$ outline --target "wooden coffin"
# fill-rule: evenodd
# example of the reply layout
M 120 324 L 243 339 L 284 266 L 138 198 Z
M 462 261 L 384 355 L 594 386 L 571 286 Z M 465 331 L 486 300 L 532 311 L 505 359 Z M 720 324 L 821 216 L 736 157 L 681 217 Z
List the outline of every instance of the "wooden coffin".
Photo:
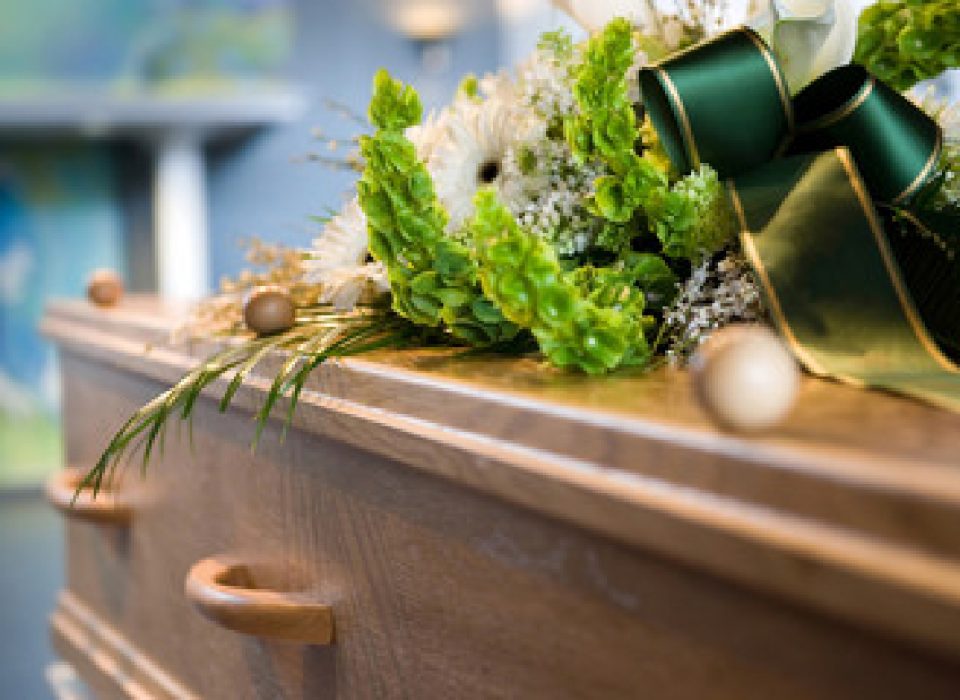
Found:
M 228 413 L 217 412 L 221 383 L 201 402 L 191 434 L 172 425 L 163 450 L 143 478 L 135 458 L 105 500 L 64 504 L 70 474 L 51 482 L 51 498 L 67 512 L 68 575 L 51 627 L 57 649 L 101 697 L 148 698 L 800 698 L 960 698 L 960 417 L 906 400 L 806 378 L 800 403 L 788 423 L 762 438 L 722 434 L 699 412 L 684 372 L 666 370 L 593 379 L 552 370 L 533 358 L 513 359 L 434 350 L 385 353 L 329 363 L 314 375 L 284 444 L 278 420 L 269 426 L 256 453 L 251 451 L 252 416 L 281 357 L 272 359 L 246 382 Z M 87 470 L 125 417 L 174 381 L 211 347 L 169 346 L 170 316 L 156 304 L 136 300 L 109 312 L 77 302 L 53 304 L 43 325 L 61 351 L 67 458 L 72 469 Z

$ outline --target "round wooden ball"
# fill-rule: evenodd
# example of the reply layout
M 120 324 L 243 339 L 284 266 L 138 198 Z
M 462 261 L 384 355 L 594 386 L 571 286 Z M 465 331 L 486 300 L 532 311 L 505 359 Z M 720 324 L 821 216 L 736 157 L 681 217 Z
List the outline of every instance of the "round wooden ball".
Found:
M 268 335 L 282 332 L 291 328 L 295 322 L 295 305 L 290 295 L 285 291 L 279 288 L 269 287 L 263 287 L 257 289 L 250 294 L 244 306 L 244 320 L 247 327 L 258 335 Z
M 702 405 L 715 421 L 726 428 L 747 432 L 760 431 L 774 427 L 786 417 L 795 403 L 799 388 L 799 372 L 795 360 L 778 336 L 768 328 L 751 325 L 729 326 L 716 332 L 698 350 L 691 363 L 695 391 Z
M 115 306 L 123 296 L 123 283 L 117 274 L 111 270 L 105 269 L 98 269 L 90 276 L 87 287 L 87 297 L 96 306 L 107 307 Z

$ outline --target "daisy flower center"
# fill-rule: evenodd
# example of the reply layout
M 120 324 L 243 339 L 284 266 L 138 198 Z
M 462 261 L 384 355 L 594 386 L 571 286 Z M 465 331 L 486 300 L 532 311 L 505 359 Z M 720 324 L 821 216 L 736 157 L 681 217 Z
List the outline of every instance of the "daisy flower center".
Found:
M 479 166 L 477 175 L 479 183 L 486 185 L 491 184 L 497 180 L 500 175 L 501 169 L 500 163 L 495 160 L 489 160 L 484 162 Z

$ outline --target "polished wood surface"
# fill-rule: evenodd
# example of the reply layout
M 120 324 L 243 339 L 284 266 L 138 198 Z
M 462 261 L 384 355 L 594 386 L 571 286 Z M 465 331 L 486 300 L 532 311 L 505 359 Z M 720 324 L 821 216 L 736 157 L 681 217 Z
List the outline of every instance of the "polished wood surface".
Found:
M 960 418 L 918 404 L 809 379 L 799 406 L 786 426 L 759 439 L 720 433 L 698 411 L 684 374 L 666 372 L 591 380 L 546 369 L 532 359 L 485 358 L 419 350 L 330 363 L 314 376 L 285 445 L 272 423 L 256 455 L 250 452 L 251 414 L 268 383 L 269 365 L 249 380 L 226 415 L 204 400 L 194 425 L 194 448 L 171 431 L 164 454 L 143 482 L 132 469 L 123 482 L 123 491 L 139 505 L 129 532 L 78 522 L 68 527 L 69 593 L 190 692 L 203 697 L 455 697 L 848 698 L 955 697 L 960 681 L 960 474 Z M 44 327 L 62 345 L 68 460 L 91 465 L 112 430 L 208 349 L 166 346 L 170 320 L 150 304 L 101 313 L 75 303 L 52 308 Z M 333 646 L 305 646 L 240 636 L 200 617 L 183 594 L 183 579 L 197 561 L 223 554 L 246 564 L 260 587 L 307 596 L 331 607 L 338 626 Z

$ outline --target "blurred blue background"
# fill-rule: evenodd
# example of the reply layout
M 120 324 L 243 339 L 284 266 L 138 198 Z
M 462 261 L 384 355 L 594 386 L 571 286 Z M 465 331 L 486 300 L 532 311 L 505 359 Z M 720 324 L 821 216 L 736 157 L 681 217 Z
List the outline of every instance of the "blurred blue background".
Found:
M 265 78 L 281 71 L 290 54 L 292 18 L 288 0 L 31 0 L 27 2 L 5 1 L 0 33 L 0 85 L 14 97 L 26 89 L 42 90 L 65 81 L 102 82 L 155 85 L 159 81 L 236 80 Z
M 36 325 L 49 296 L 79 296 L 92 269 L 106 266 L 128 274 L 144 267 L 135 261 L 128 266 L 127 253 L 149 250 L 135 242 L 133 233 L 144 228 L 143 222 L 130 221 L 128 199 L 147 196 L 121 184 L 130 175 L 150 184 L 132 144 L 67 137 L 59 133 L 25 138 L 19 129 L 0 118 L 0 486 L 31 483 L 60 463 L 60 448 L 57 425 L 57 378 L 53 352 L 36 333 Z M 14 106 L 50 95 L 75 95 L 78 102 L 111 93 L 130 95 L 143 93 L 196 94 L 246 90 L 250 84 L 282 80 L 293 52 L 293 11 L 287 0 L 162 0 L 130 2 L 126 0 L 2 0 L 0 8 L 0 103 Z M 133 285 L 149 289 L 152 277 L 147 271 Z

